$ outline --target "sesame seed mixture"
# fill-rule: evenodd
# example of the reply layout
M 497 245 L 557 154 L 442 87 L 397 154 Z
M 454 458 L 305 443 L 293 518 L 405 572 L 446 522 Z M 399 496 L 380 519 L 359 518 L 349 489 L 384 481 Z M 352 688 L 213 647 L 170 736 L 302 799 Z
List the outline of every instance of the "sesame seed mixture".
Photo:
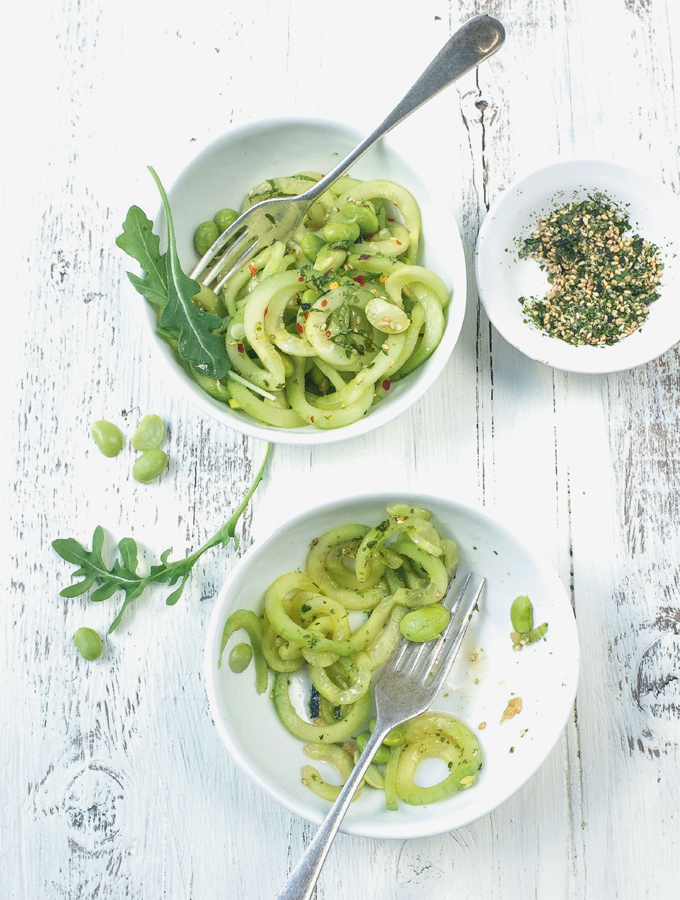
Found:
M 547 273 L 551 288 L 543 299 L 520 297 L 527 319 L 549 335 L 574 345 L 610 346 L 640 328 L 648 315 L 650 304 L 660 296 L 656 290 L 663 268 L 657 248 L 636 234 L 625 236 L 632 229 L 627 215 L 602 193 L 594 193 L 585 200 L 568 203 L 541 219 L 530 237 L 520 242 L 519 258 L 535 258 Z

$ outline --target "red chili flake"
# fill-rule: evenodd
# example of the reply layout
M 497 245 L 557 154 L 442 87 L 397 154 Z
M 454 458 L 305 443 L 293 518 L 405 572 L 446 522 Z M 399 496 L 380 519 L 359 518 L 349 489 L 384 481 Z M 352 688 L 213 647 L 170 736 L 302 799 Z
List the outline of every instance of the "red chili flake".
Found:
M 321 306 L 324 307 L 325 307 L 328 305 L 328 301 L 325 299 L 324 298 L 321 302 Z
M 332 273 L 333 269 L 331 268 L 330 268 L 324 272 L 324 277 L 327 277 Z
M 310 422 L 314 424 L 315 418 L 314 416 L 310 416 Z
M 402 242 L 399 241 L 395 239 L 396 244 L 400 246 L 402 245 Z
M 264 310 L 264 312 L 263 316 L 266 317 L 268 312 L 268 308 L 267 306 Z
M 363 275 L 359 275 L 355 277 L 352 279 L 362 287 L 364 287 L 366 283 L 365 277 Z
M 304 319 L 307 320 L 309 316 L 309 311 L 305 311 L 304 314 Z
M 387 221 L 392 222 L 396 221 L 395 220 L 394 218 L 389 218 L 388 216 Z
M 305 280 L 304 276 L 300 276 L 298 279 L 298 282 L 304 282 Z
M 382 381 L 382 388 L 386 391 L 390 390 L 391 384 L 390 380 L 386 379 Z
M 325 332 L 325 336 L 328 338 L 332 337 L 331 336 L 331 332 L 332 331 L 328 330 Z
M 244 346 L 242 343 L 238 343 L 237 346 L 237 351 L 240 353 L 244 353 Z
M 304 329 L 301 323 L 296 323 L 296 332 L 297 330 L 298 334 L 302 334 L 304 330 Z
M 257 273 L 257 269 L 253 264 L 249 264 L 248 266 L 251 276 L 255 276 Z
M 420 338 L 424 337 L 424 333 L 419 333 L 418 337 Z
M 368 254 L 361 254 L 358 258 L 360 261 L 370 259 L 370 255 Z

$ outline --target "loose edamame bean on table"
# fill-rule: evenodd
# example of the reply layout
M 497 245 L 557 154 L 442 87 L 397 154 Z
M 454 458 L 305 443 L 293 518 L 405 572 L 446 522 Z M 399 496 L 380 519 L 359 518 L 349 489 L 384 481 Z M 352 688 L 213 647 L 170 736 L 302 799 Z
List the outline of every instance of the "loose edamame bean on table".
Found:
M 111 458 L 116 456 L 120 451 L 124 444 L 124 437 L 120 430 L 112 423 L 105 420 L 98 420 L 91 424 L 91 434 L 96 444 L 102 453 L 107 457 Z
M 81 627 L 74 634 L 73 642 L 83 658 L 90 661 L 97 659 L 102 655 L 103 649 L 103 643 L 101 638 L 96 631 L 87 627 Z
M 134 463 L 132 472 L 134 479 L 141 483 L 149 483 L 162 473 L 168 463 L 168 458 L 164 451 L 157 449 L 152 449 L 143 453 Z
M 153 413 L 144 417 L 138 426 L 132 438 L 131 443 L 134 449 L 141 451 L 155 450 L 163 440 L 165 433 L 165 426 L 162 419 Z

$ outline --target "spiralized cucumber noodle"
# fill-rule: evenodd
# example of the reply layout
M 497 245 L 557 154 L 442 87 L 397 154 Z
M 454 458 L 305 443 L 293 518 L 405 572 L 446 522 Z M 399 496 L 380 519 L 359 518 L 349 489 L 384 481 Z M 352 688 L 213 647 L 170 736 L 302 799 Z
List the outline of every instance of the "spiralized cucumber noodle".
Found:
M 251 610 L 237 610 L 228 618 L 223 631 L 220 660 L 233 634 L 246 632 L 252 645 L 256 692 L 266 694 L 273 674 L 273 706 L 280 721 L 289 732 L 305 742 L 304 752 L 309 759 L 325 761 L 345 783 L 368 735 L 373 676 L 395 650 L 401 638 L 400 621 L 411 611 L 440 602 L 461 558 L 456 542 L 440 537 L 427 509 L 401 504 L 387 508 L 387 518 L 373 528 L 363 524 L 340 525 L 312 541 L 304 571 L 287 572 L 278 577 L 266 591 L 264 610 L 259 617 Z M 430 712 L 392 730 L 378 751 L 364 779 L 371 787 L 385 791 L 385 808 L 396 811 L 400 800 L 413 806 L 430 803 L 473 785 L 483 760 L 478 738 L 460 721 L 444 712 Z M 317 795 L 332 802 L 341 788 L 326 781 L 316 767 L 309 764 L 302 769 L 302 781 Z M 435 785 L 419 786 L 416 775 L 423 760 L 434 757 L 443 760 L 448 774 Z M 291 700 L 290 681 L 293 672 L 307 683 L 309 701 L 304 711 Z
M 422 217 L 416 200 L 404 187 L 386 180 L 359 181 L 344 176 L 313 204 L 298 230 L 286 244 L 277 241 L 233 274 L 214 302 L 223 316 L 222 330 L 232 369 L 220 381 L 193 373 L 200 386 L 214 398 L 242 410 L 262 423 L 283 429 L 311 425 L 319 429 L 335 429 L 358 421 L 379 403 L 394 382 L 406 377 L 432 354 L 442 338 L 449 292 L 441 277 L 418 264 Z M 298 195 L 322 177 L 317 173 L 304 173 L 294 176 L 269 180 L 250 191 L 242 210 L 266 198 Z M 346 235 L 342 240 L 331 239 L 338 230 Z M 204 288 L 199 303 L 209 294 Z

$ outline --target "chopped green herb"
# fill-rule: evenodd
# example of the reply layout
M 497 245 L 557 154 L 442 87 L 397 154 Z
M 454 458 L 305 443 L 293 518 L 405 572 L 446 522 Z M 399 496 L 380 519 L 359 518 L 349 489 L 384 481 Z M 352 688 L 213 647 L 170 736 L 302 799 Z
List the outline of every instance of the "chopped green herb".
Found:
M 628 215 L 603 193 L 594 193 L 585 200 L 572 202 L 558 208 L 540 220 L 532 235 L 519 243 L 519 258 L 535 258 L 547 273 L 551 288 L 543 299 L 520 297 L 520 301 L 529 320 L 549 335 L 573 345 L 604 346 L 614 344 L 640 328 L 648 315 L 650 304 L 660 296 L 656 290 L 664 267 L 659 257 L 659 248 L 635 234 L 626 236 L 631 227 Z

